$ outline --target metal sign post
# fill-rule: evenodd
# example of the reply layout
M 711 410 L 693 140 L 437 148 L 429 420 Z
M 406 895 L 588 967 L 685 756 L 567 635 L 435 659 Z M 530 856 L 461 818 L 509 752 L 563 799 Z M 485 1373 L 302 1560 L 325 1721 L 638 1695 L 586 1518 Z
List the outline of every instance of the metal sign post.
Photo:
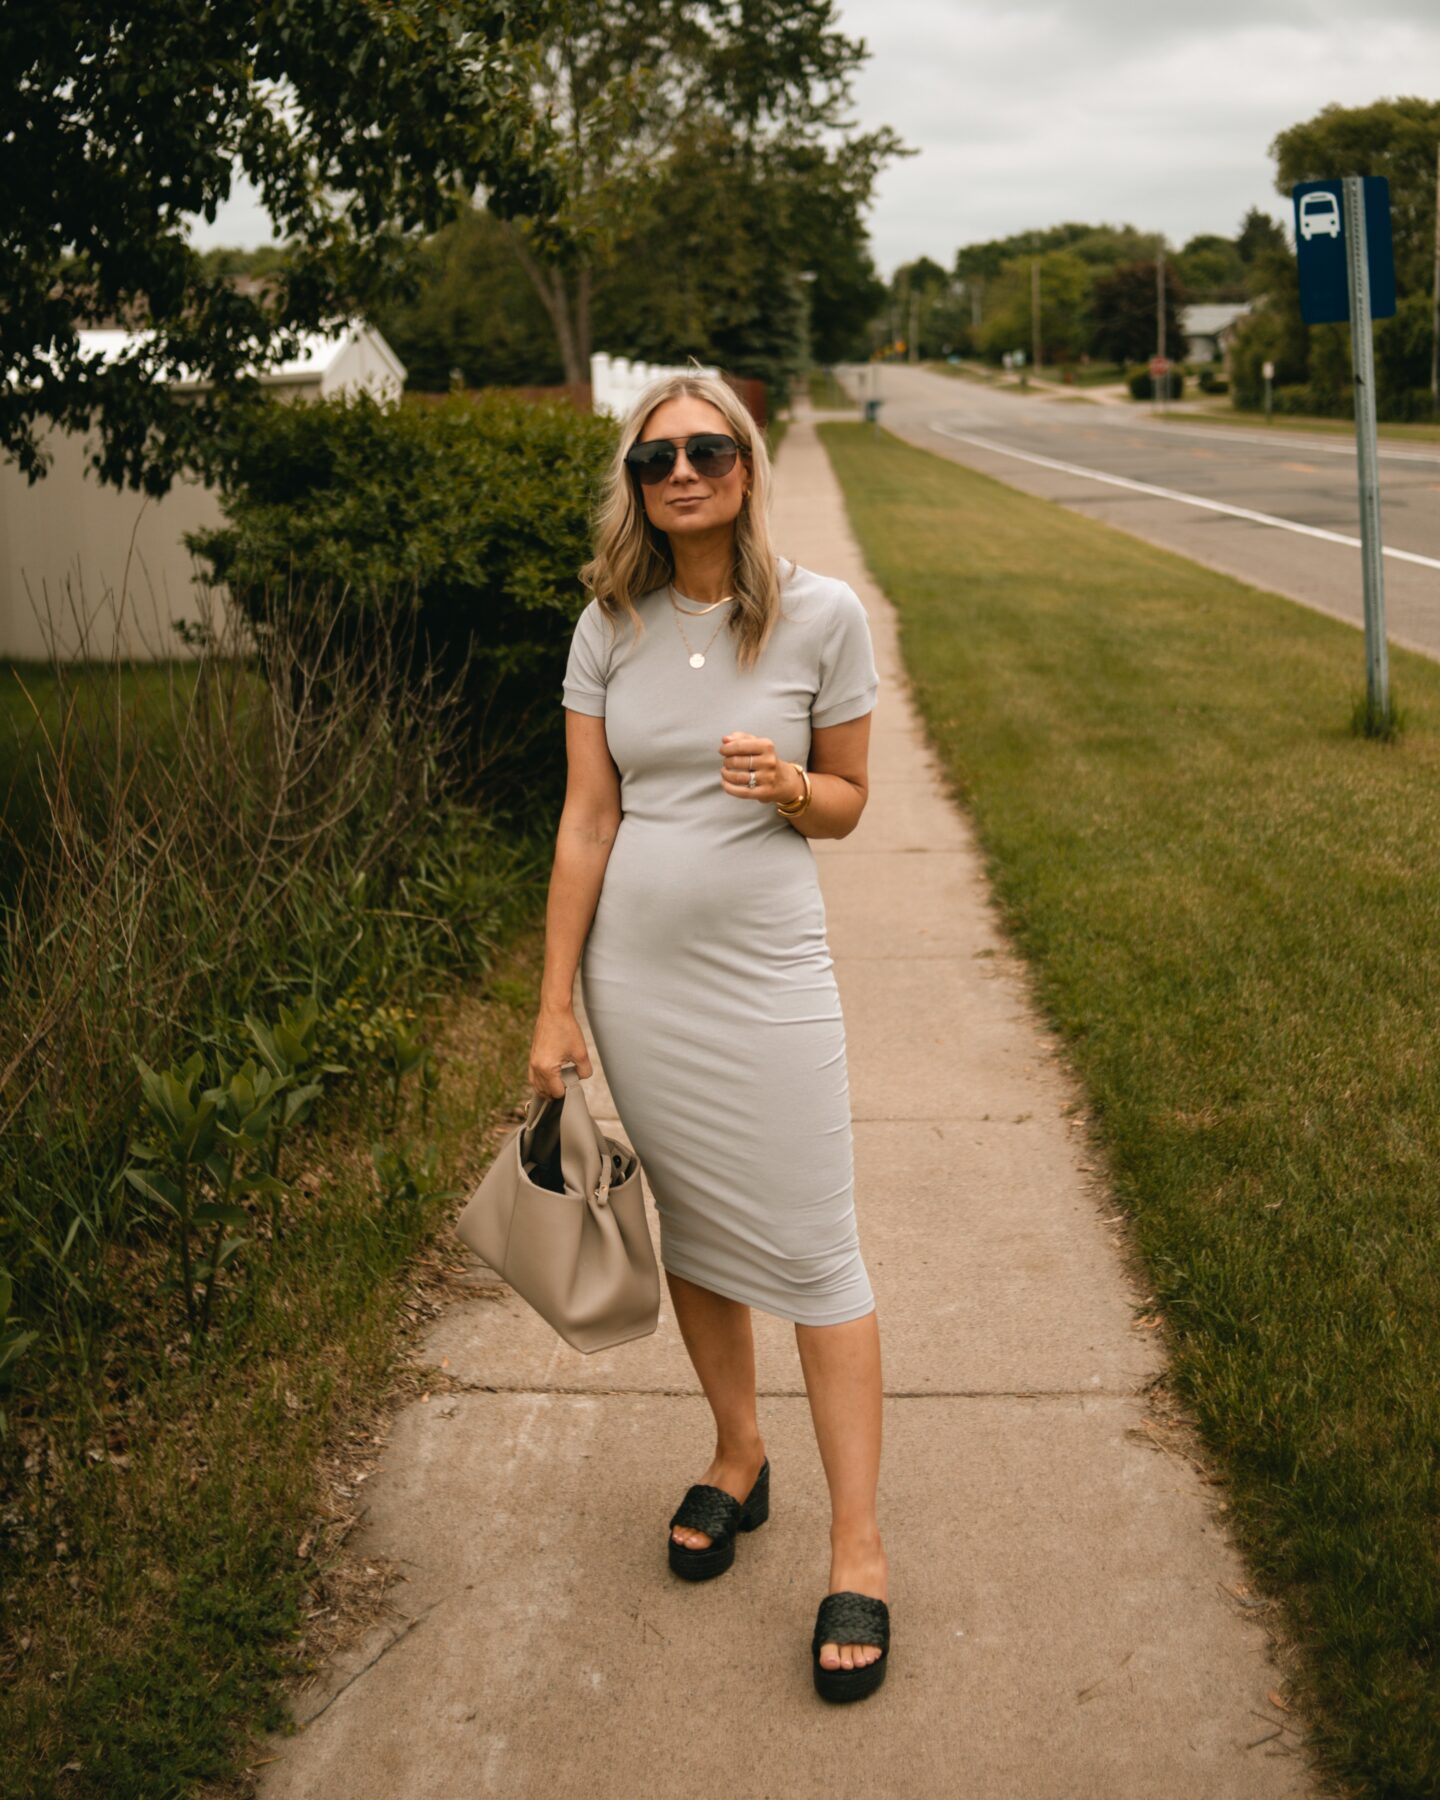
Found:
M 1305 324 L 1350 321 L 1351 333 L 1362 557 L 1369 730 L 1389 723 L 1390 711 L 1379 491 L 1372 319 L 1394 315 L 1397 302 L 1388 180 L 1382 177 L 1347 176 L 1340 179 L 1298 183 L 1292 189 L 1301 311 Z
M 1350 175 L 1342 179 L 1354 387 L 1354 402 L 1361 532 L 1368 703 L 1372 718 L 1385 718 L 1390 711 L 1385 611 L 1370 280 L 1365 199 L 1362 178 Z

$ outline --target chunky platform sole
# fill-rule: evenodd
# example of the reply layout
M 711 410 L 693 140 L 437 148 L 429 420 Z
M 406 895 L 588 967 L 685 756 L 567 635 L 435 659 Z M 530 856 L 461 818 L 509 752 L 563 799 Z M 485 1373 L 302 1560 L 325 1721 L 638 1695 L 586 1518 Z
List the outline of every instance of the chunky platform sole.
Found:
M 712 1544 L 697 1549 L 680 1544 L 671 1536 L 667 1538 L 670 1569 L 681 1578 L 693 1581 L 706 1580 L 724 1573 L 733 1565 L 737 1532 L 755 1530 L 768 1520 L 770 1464 L 767 1456 L 752 1488 L 743 1503 L 721 1489 L 705 1484 L 692 1484 L 669 1522 L 669 1526 L 682 1525 L 704 1532 L 712 1538 Z
M 827 1701 L 842 1703 L 860 1699 L 875 1691 L 884 1681 L 889 1663 L 890 1620 L 886 1603 L 874 1597 L 846 1590 L 826 1595 L 820 1603 L 812 1640 L 812 1662 L 815 1690 Z M 861 1667 L 827 1669 L 819 1661 L 820 1645 L 825 1642 L 878 1644 L 882 1655 Z

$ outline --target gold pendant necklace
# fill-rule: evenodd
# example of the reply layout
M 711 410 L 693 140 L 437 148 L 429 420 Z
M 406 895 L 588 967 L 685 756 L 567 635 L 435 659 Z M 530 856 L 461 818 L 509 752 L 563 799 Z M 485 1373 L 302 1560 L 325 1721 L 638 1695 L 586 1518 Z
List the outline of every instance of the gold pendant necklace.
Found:
M 706 659 L 705 652 L 695 650 L 680 622 L 682 611 L 676 603 L 673 582 L 668 588 L 673 614 L 677 626 L 690 654 L 688 659 L 690 666 L 697 669 L 704 666 Z M 698 617 L 734 599 L 730 594 L 687 616 Z M 708 650 L 727 621 L 722 619 L 704 648 Z

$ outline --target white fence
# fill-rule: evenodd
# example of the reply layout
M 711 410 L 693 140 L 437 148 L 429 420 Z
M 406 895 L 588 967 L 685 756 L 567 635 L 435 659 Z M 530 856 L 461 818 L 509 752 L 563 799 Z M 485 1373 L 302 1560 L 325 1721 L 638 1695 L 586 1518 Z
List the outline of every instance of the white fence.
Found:
M 690 374 L 717 376 L 720 372 L 712 367 L 652 364 L 598 352 L 591 356 L 592 411 L 624 418 L 645 386 L 655 380 L 673 375 Z

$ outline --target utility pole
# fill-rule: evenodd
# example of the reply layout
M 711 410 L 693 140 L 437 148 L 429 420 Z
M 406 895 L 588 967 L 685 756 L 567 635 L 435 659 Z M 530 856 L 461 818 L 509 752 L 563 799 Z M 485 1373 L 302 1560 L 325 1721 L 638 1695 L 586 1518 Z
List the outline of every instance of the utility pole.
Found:
M 1157 291 L 1157 357 L 1163 361 L 1166 357 L 1165 255 L 1163 244 L 1157 252 L 1156 267 Z M 1162 411 L 1169 391 L 1169 376 L 1168 371 L 1152 379 L 1152 391 Z
M 1432 412 L 1440 417 L 1440 143 L 1437 143 L 1437 167 L 1435 245 L 1432 314 L 1432 353 L 1431 376 Z
M 1041 365 L 1042 339 L 1041 328 L 1041 287 L 1040 264 L 1037 256 L 1032 262 L 1031 304 L 1032 316 L 1032 363 L 1038 381 Z

